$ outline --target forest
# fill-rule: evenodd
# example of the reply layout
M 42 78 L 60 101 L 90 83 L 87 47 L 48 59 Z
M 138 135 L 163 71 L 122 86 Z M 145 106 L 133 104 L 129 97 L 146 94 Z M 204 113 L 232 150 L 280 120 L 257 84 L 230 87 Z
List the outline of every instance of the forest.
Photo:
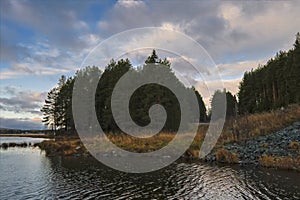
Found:
M 200 114 L 197 118 L 190 119 L 191 123 L 207 122 L 207 113 L 205 105 L 201 96 L 194 87 L 189 88 L 184 86 L 177 78 L 171 68 L 171 63 L 166 59 L 159 59 L 154 49 L 152 54 L 145 60 L 145 65 L 137 68 L 134 68 L 128 59 L 122 59 L 118 61 L 111 60 L 103 72 L 99 68 L 94 66 L 92 67 L 89 66 L 76 72 L 75 76 L 67 78 L 63 76 L 59 79 L 58 86 L 49 91 L 43 107 L 41 110 L 44 114 L 43 122 L 51 129 L 58 130 L 64 130 L 70 132 L 75 130 L 72 112 L 72 93 L 75 79 L 79 76 L 84 76 L 90 74 L 97 74 L 101 78 L 98 84 L 95 97 L 95 108 L 99 123 L 104 131 L 113 133 L 120 132 L 120 129 L 117 125 L 113 117 L 111 107 L 111 96 L 117 82 L 124 74 L 130 70 L 134 72 L 137 77 L 142 77 L 154 65 L 148 66 L 147 64 L 159 63 L 158 67 L 163 67 L 169 76 L 170 80 L 174 86 L 187 96 L 192 93 L 196 95 Z M 166 88 L 158 84 L 147 84 L 137 89 L 133 94 L 130 100 L 130 114 L 135 123 L 140 126 L 144 126 L 150 123 L 149 113 L 149 108 L 154 104 L 160 104 L 166 109 L 167 115 L 167 119 L 162 131 L 172 132 L 177 131 L 180 121 L 181 114 L 179 102 L 174 94 Z M 187 101 L 184 106 L 190 109 L 195 109 Z
M 238 97 L 239 105 L 239 113 L 242 114 L 253 113 L 272 110 L 278 108 L 283 108 L 290 104 L 300 104 L 300 36 L 299 32 L 296 36 L 296 40 L 293 48 L 286 52 L 284 51 L 279 51 L 274 58 L 272 58 L 264 65 L 262 65 L 255 69 L 245 73 L 239 87 Z
M 216 108 L 219 97 L 225 94 L 227 103 L 226 118 L 234 117 L 247 114 L 267 111 L 279 108 L 283 108 L 290 104 L 300 104 L 300 36 L 298 32 L 293 48 L 288 51 L 280 51 L 275 57 L 270 59 L 265 65 L 261 65 L 254 69 L 245 73 L 239 87 L 237 97 L 225 89 L 222 91 L 217 90 L 210 99 L 210 108 Z M 41 110 L 44 116 L 43 121 L 50 129 L 55 130 L 67 131 L 71 133 L 75 132 L 75 127 L 72 114 L 72 93 L 75 79 L 80 75 L 92 73 L 101 76 L 100 80 L 97 87 L 95 99 L 95 107 L 99 123 L 104 131 L 114 133 L 121 132 L 113 117 L 111 109 L 111 97 L 114 87 L 120 78 L 129 70 L 133 70 L 138 76 L 143 74 L 147 69 L 146 65 L 136 68 L 131 63 L 128 59 L 123 59 L 116 61 L 112 59 L 102 72 L 97 66 L 89 66 L 76 72 L 75 76 L 67 78 L 64 74 L 58 81 L 58 85 L 49 91 L 43 107 Z M 167 115 L 167 119 L 162 131 L 169 132 L 175 132 L 178 128 L 180 121 L 180 106 L 174 94 L 164 87 L 157 84 L 149 84 L 143 86 L 136 90 L 130 100 L 130 114 L 135 123 L 141 126 L 147 125 L 150 121 L 148 113 L 150 107 L 154 104 L 161 104 L 166 109 Z M 205 122 L 209 122 L 211 112 L 204 103 L 201 94 L 193 87 L 189 88 L 183 85 L 177 78 L 171 68 L 171 64 L 169 60 L 159 58 L 155 50 L 153 50 L 152 54 L 145 60 L 145 64 L 154 63 L 162 64 L 171 76 L 173 84 L 187 94 L 195 93 L 197 98 L 200 114 L 196 119 L 191 119 L 192 123 Z M 193 109 L 192 105 L 185 104 L 189 109 Z

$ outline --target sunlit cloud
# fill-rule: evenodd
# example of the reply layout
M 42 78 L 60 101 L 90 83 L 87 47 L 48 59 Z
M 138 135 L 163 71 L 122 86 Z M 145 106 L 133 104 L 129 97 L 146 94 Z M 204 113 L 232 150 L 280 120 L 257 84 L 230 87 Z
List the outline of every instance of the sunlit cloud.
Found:
M 112 2 L 81 1 L 74 3 L 67 1 L 48 1 L 43 2 L 10 0 L 12 1 L 1 1 L 0 46 L 0 80 L 2 85 L 24 85 L 25 77 L 44 77 L 42 78 L 32 78 L 32 91 L 23 88 L 15 89 L 19 92 L 12 94 L 12 88 L 6 90 L 1 93 L 1 109 L 3 113 L 12 119 L 23 118 L 27 114 L 33 119 L 40 116 L 28 112 L 36 110 L 42 103 L 42 98 L 33 92 L 43 79 L 52 76 L 59 76 L 63 74 L 73 75 L 89 52 L 100 43 L 114 34 L 134 28 L 155 27 L 182 32 L 202 45 L 218 66 L 213 72 L 220 75 L 227 90 L 237 94 L 238 86 L 244 72 L 263 64 L 279 50 L 286 50 L 291 48 L 300 26 L 299 13 L 300 1 L 181 1 L 150 1 L 128 0 Z M 180 48 L 184 45 L 183 41 L 178 40 L 172 44 L 166 44 L 172 38 L 172 34 L 166 35 L 150 34 L 142 38 L 138 36 L 128 41 L 123 50 L 135 66 L 141 64 L 151 51 L 152 49 L 131 53 L 138 45 L 151 48 L 154 44 L 159 44 L 169 47 Z M 201 77 L 195 76 L 195 71 L 181 67 L 182 59 L 194 64 L 199 56 L 180 55 L 181 58 L 159 52 L 162 57 L 166 56 L 171 60 L 172 66 L 178 76 L 180 75 L 189 83 L 199 89 L 207 104 L 209 104 L 210 95 L 205 92 L 205 85 Z M 95 60 L 95 65 L 108 62 L 112 58 L 103 54 L 101 60 Z M 206 84 L 213 88 L 218 77 L 211 75 L 209 80 Z M 32 101 L 35 107 L 33 110 L 25 102 L 21 102 L 21 98 Z M 39 103 L 23 94 L 19 90 L 38 99 Z M 56 84 L 57 80 L 51 79 L 51 87 Z M 39 94 L 46 91 L 38 91 Z

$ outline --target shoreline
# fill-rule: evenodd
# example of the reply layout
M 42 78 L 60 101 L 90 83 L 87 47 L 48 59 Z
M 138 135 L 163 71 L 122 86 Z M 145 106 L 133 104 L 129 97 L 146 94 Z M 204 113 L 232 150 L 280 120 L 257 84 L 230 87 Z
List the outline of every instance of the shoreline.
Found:
M 299 121 L 277 132 L 235 143 L 216 146 L 204 159 L 199 159 L 199 150 L 198 150 L 191 146 L 177 161 L 194 162 L 199 162 L 211 164 L 233 165 L 246 166 L 251 166 L 282 169 L 300 171 L 300 123 Z M 47 156 L 82 157 L 93 157 L 86 149 L 83 145 L 80 139 L 61 138 L 56 141 L 44 141 L 36 145 L 42 150 L 45 151 Z M 98 154 L 106 157 L 109 156 L 118 157 L 123 156 L 109 151 L 101 152 L 100 150 Z M 270 144 L 267 146 L 262 146 L 259 144 L 264 144 L 267 140 Z M 261 140 L 261 143 L 256 142 Z M 138 151 L 131 150 L 131 151 L 138 152 Z
M 54 136 L 53 135 L 45 134 L 0 134 L 0 138 L 3 137 L 24 137 L 39 138 L 54 138 Z
M 261 166 L 296 170 L 300 171 L 300 105 L 293 105 L 284 110 L 276 110 L 268 112 L 254 114 L 228 119 L 225 123 L 223 130 L 214 148 L 202 161 L 209 163 L 218 163 L 248 165 L 252 164 Z M 91 156 L 83 144 L 78 136 L 69 134 L 57 136 L 42 134 L 0 134 L 0 141 L 2 137 L 29 137 L 52 138 L 52 140 L 45 140 L 30 146 L 38 147 L 43 151 L 45 151 L 47 156 Z M 173 138 L 176 133 L 161 133 L 149 138 L 141 138 L 133 137 L 126 134 L 120 133 L 118 134 L 108 134 L 106 135 L 111 142 L 125 150 L 138 153 L 144 153 L 154 151 L 160 149 L 168 144 Z M 198 130 L 193 142 L 180 159 L 188 161 L 199 161 L 199 153 L 200 147 L 206 135 L 208 124 L 198 126 Z M 104 147 L 100 148 L 97 144 L 106 138 L 96 137 L 86 141 L 84 145 L 89 145 L 89 149 L 93 150 L 104 156 L 123 156 L 117 154 L 113 151 Z M 4 145 L 0 144 L 1 148 L 17 146 L 8 144 Z M 183 134 L 179 144 L 175 145 L 180 145 L 185 138 Z
M 233 152 L 227 150 L 219 159 L 212 159 L 212 156 L 216 156 L 216 152 L 220 149 L 226 149 L 226 146 L 219 146 L 214 148 L 211 153 L 206 156 L 205 159 L 199 159 L 198 155 L 199 151 L 190 148 L 179 158 L 175 161 L 184 162 L 199 162 L 205 164 L 222 165 L 226 166 L 253 167 L 273 168 L 275 169 L 292 170 L 300 173 L 300 152 L 298 157 L 292 157 L 287 156 L 275 157 L 268 155 L 251 160 L 243 160 L 239 158 L 236 160 L 232 160 L 232 156 Z M 83 145 L 80 139 L 70 138 L 64 137 L 57 140 L 46 140 L 42 142 L 32 144 L 18 143 L 6 143 L 0 144 L 0 148 L 5 149 L 13 147 L 28 148 L 26 147 L 34 148 L 38 147 L 40 150 L 45 152 L 47 157 L 52 157 L 61 156 L 66 158 L 68 157 L 87 158 L 91 158 L 95 159 L 86 149 Z M 112 152 L 99 152 L 99 154 L 105 157 L 110 156 L 115 157 L 121 155 L 117 155 Z M 286 149 L 281 149 L 284 151 Z M 209 155 L 211 157 L 208 159 Z M 2 144 L 6 144 L 5 146 Z
M 271 167 L 285 169 L 291 169 L 295 170 L 300 171 L 300 122 L 298 121 L 287 127 L 279 131 L 267 135 L 261 136 L 243 141 L 236 142 L 215 147 L 213 151 L 208 154 L 205 159 L 208 162 L 216 162 L 232 164 L 248 165 L 249 164 L 257 165 L 265 167 Z

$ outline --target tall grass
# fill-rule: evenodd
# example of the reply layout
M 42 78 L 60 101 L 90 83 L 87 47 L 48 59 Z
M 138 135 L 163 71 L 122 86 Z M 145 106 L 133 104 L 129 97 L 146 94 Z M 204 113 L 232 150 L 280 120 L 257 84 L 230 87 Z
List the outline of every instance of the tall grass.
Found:
M 296 121 L 300 121 L 300 105 L 291 105 L 283 111 L 279 110 L 268 112 L 237 117 L 226 120 L 222 133 L 218 141 L 217 145 L 221 145 L 232 142 L 236 142 L 255 137 L 272 133 L 286 127 Z M 125 134 L 112 134 L 108 133 L 107 136 L 110 141 L 116 145 L 126 150 L 134 152 L 149 152 L 165 147 L 174 137 L 176 133 L 161 133 L 149 138 L 138 138 Z M 54 141 L 52 140 L 41 142 L 40 147 L 51 153 L 59 152 L 60 154 L 67 155 L 71 155 L 75 153 L 87 153 L 82 143 L 79 138 L 59 137 Z M 192 157 L 198 157 L 199 150 L 208 129 L 208 125 L 200 125 L 194 140 L 188 149 L 187 154 Z M 96 143 L 106 138 L 96 137 L 86 141 L 91 148 L 98 148 Z M 184 142 L 186 134 L 183 134 L 178 136 L 181 137 L 181 141 Z M 106 147 L 103 147 L 98 151 L 102 151 Z M 233 162 L 237 162 L 235 158 Z
M 222 133 L 218 141 L 218 145 L 222 145 L 227 143 L 236 142 L 268 134 L 273 133 L 282 129 L 290 125 L 296 121 L 300 121 L 300 105 L 291 105 L 284 110 L 276 110 L 269 112 L 260 113 L 243 116 L 239 116 L 234 118 L 227 119 L 224 126 Z M 205 133 L 200 133 L 199 131 L 199 135 L 204 138 Z

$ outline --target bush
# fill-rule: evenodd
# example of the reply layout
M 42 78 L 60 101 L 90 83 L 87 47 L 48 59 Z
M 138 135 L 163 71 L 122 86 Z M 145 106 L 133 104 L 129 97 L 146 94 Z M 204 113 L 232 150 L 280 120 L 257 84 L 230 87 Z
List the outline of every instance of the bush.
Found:
M 233 153 L 225 149 L 221 148 L 222 149 L 217 150 L 215 154 L 216 155 L 216 159 L 218 162 L 229 163 L 237 163 L 239 162 L 238 155 L 235 153 Z
M 300 144 L 298 142 L 294 141 L 292 141 L 289 146 L 290 148 L 296 150 L 300 149 Z
M 4 149 L 7 149 L 9 145 L 6 143 L 2 143 L 1 147 Z
M 266 156 L 259 157 L 259 162 L 261 166 L 268 167 L 284 169 L 291 169 L 300 170 L 300 158 L 284 157 L 276 157 L 265 155 Z

